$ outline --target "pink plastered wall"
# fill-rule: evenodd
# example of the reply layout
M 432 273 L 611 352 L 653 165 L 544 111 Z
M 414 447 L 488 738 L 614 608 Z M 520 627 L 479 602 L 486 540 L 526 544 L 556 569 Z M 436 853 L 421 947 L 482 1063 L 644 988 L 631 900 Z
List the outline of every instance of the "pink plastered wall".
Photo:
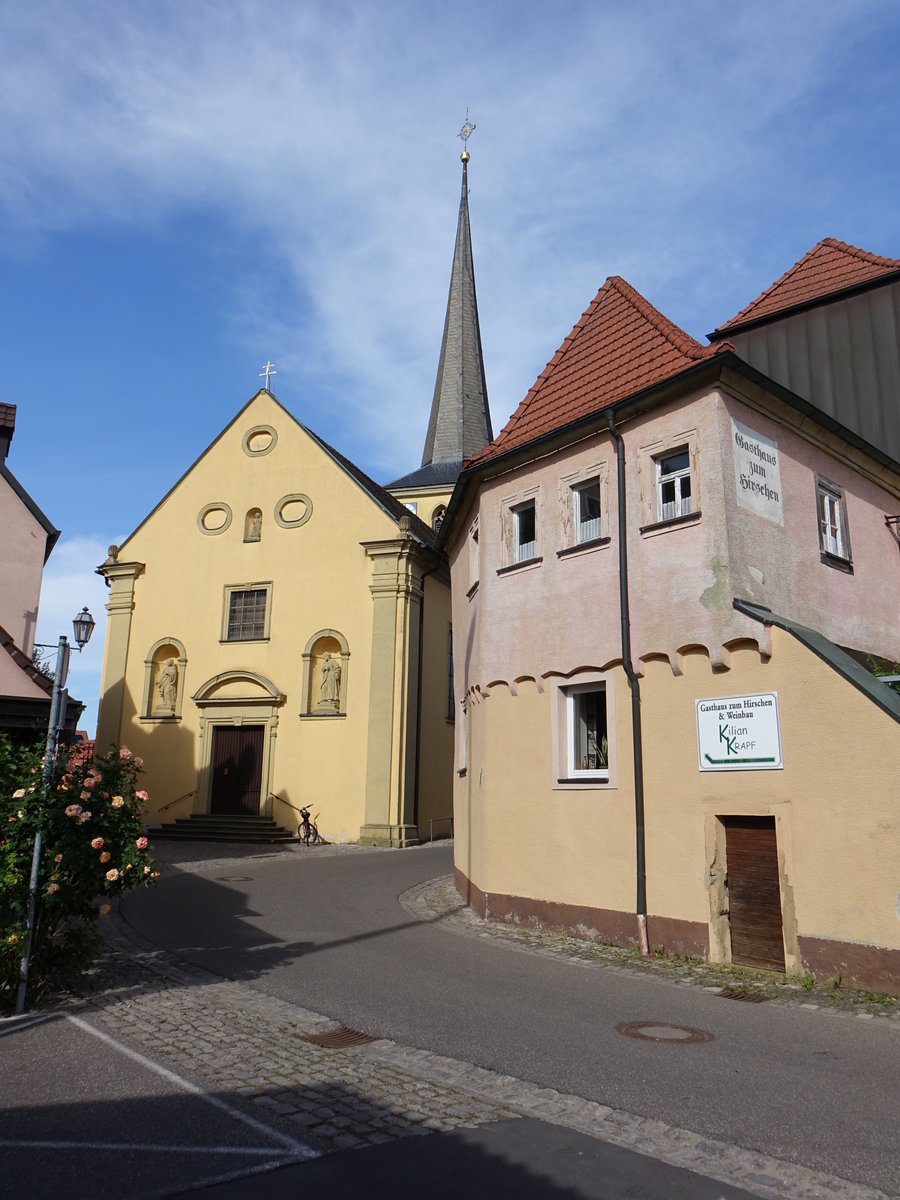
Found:
M 885 513 L 900 510 L 897 498 L 844 459 L 716 388 L 651 411 L 622 425 L 626 459 L 628 551 L 633 660 L 638 671 L 644 656 L 664 655 L 677 667 L 679 650 L 704 645 L 713 662 L 727 662 L 728 643 L 765 637 L 759 624 L 733 610 L 732 597 L 744 598 L 816 629 L 840 645 L 900 658 L 900 550 L 884 520 Z M 604 667 L 621 657 L 615 444 L 605 429 L 569 448 L 485 482 L 451 546 L 457 696 L 469 688 Z M 738 504 L 732 448 L 732 417 L 778 444 L 783 525 L 748 511 Z M 599 465 L 607 473 L 603 495 L 605 544 L 566 554 L 565 481 Z M 656 525 L 654 455 L 684 445 L 691 447 L 693 515 L 682 523 Z M 815 480 L 817 472 L 845 489 L 853 573 L 823 563 L 819 548 Z M 536 502 L 539 563 L 510 569 L 504 530 L 504 510 L 533 496 Z M 478 516 L 478 583 L 475 587 L 469 529 Z

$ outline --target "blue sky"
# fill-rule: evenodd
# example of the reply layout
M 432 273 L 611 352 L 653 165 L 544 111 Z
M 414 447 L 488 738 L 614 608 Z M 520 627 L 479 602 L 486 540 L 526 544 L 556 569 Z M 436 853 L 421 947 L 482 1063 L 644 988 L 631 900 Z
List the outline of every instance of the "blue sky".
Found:
M 459 129 L 471 109 L 470 207 L 487 380 L 495 428 L 499 429 L 608 274 L 621 274 L 683 328 L 700 338 L 747 303 L 825 235 L 900 258 L 900 123 L 896 120 L 900 10 L 894 2 L 610 3 L 494 1 L 475 10 L 413 0 L 375 4 L 241 0 L 22 1 L 0 5 L 0 321 L 6 401 L 19 405 L 9 466 L 63 533 L 45 574 L 38 637 L 53 643 L 85 602 L 99 620 L 94 642 L 71 670 L 70 689 L 91 704 L 83 723 L 93 731 L 102 651 L 105 592 L 92 569 L 129 533 L 257 388 L 265 359 L 277 364 L 272 389 L 289 410 L 383 482 L 419 465 L 434 382 L 459 196 Z

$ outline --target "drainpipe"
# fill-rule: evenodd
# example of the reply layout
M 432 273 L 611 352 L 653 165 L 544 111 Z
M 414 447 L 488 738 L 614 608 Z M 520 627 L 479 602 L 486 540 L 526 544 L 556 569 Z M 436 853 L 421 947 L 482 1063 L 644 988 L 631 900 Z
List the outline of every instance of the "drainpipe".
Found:
M 615 424 L 613 410 L 606 410 L 606 425 L 616 444 L 617 476 L 619 582 L 622 659 L 631 695 L 636 847 L 636 911 L 640 949 L 643 956 L 650 955 L 647 925 L 644 797 L 640 684 L 632 665 L 628 581 L 625 460 L 623 439 Z

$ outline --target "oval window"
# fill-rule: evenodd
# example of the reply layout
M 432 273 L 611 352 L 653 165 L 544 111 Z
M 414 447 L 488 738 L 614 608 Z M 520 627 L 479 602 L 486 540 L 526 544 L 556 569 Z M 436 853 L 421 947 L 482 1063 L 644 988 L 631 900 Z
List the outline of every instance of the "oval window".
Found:
M 198 516 L 198 525 L 202 532 L 212 535 L 222 533 L 230 526 L 232 519 L 232 512 L 229 506 L 223 502 L 214 502 L 204 506 Z
M 242 443 L 243 451 L 250 456 L 260 456 L 269 453 L 274 447 L 277 442 L 277 431 L 269 425 L 260 425 L 250 429 L 245 433 Z
M 312 511 L 312 502 L 308 495 L 297 493 L 285 496 L 277 503 L 274 514 L 277 524 L 284 528 L 295 528 L 301 526 L 310 518 Z

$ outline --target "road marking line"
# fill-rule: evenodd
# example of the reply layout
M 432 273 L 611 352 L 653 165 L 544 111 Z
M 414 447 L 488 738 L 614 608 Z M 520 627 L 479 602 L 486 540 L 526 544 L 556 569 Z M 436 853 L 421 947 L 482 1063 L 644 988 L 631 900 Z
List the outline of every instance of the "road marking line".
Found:
M 246 1147 L 194 1145 L 170 1145 L 112 1142 L 36 1139 L 0 1139 L 0 1149 L 51 1149 L 68 1150 L 79 1149 L 97 1151 L 120 1151 L 192 1153 L 202 1154 L 264 1156 L 282 1158 L 284 1151 L 273 1146 L 265 1147 L 250 1146 Z
M 268 1126 L 236 1108 L 134 1050 L 120 1043 L 107 1034 L 95 1028 L 82 1019 L 71 1014 L 65 1014 L 67 1020 L 173 1084 L 202 1099 L 207 1103 L 248 1126 L 267 1138 L 275 1140 L 301 1158 L 318 1158 L 321 1152 Z

